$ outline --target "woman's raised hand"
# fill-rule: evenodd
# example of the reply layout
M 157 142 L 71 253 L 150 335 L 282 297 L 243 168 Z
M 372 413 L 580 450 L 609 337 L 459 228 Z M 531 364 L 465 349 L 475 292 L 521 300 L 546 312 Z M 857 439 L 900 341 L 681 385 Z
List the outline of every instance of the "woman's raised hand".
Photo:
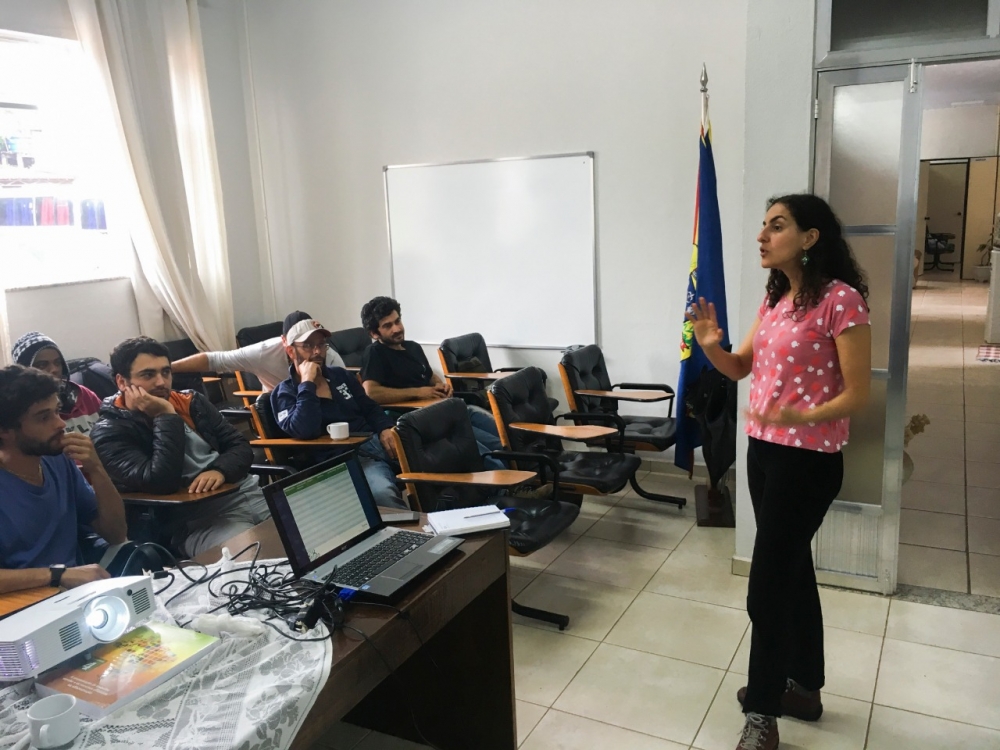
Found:
M 705 298 L 700 297 L 696 303 L 692 304 L 690 311 L 686 312 L 685 317 L 692 321 L 695 338 L 702 349 L 720 345 L 724 339 L 724 331 L 719 327 L 715 308 L 713 303 L 706 303 Z

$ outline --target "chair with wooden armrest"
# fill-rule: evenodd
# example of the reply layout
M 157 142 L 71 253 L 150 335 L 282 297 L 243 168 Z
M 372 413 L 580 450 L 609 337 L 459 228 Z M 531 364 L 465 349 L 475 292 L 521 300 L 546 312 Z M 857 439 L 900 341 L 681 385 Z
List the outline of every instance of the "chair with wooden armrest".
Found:
M 523 367 L 504 367 L 493 369 L 486 342 L 480 333 L 475 332 L 443 340 L 438 349 L 438 354 L 444 376 L 450 380 L 454 388 L 466 402 L 490 409 L 486 392 L 492 380 L 481 378 L 461 377 L 462 373 L 486 374 L 493 373 L 508 373 L 520 371 Z M 558 400 L 549 399 L 553 411 L 558 408 Z
M 268 465 L 252 467 L 251 471 L 271 469 L 269 473 L 287 476 L 344 451 L 353 450 L 366 441 L 371 435 L 354 435 L 345 440 L 332 440 L 325 436 L 312 440 L 300 440 L 291 437 L 280 428 L 274 416 L 270 400 L 270 391 L 259 395 L 250 410 L 255 430 L 260 438 L 250 441 L 251 447 L 262 450 Z
M 428 512 L 493 504 L 505 511 L 510 519 L 509 543 L 512 554 L 527 555 L 543 547 L 561 534 L 574 522 L 580 510 L 577 505 L 559 500 L 558 485 L 551 498 L 529 498 L 499 494 L 502 489 L 518 485 L 534 478 L 536 473 L 528 471 L 483 471 L 483 464 L 465 404 L 460 399 L 445 399 L 431 406 L 402 415 L 394 429 L 398 456 L 403 472 L 400 476 L 421 510 Z M 523 606 L 512 601 L 512 609 L 515 613 L 554 624 L 562 630 L 570 623 L 567 616 Z M 506 456 L 502 450 L 492 455 Z
M 675 395 L 673 389 L 664 384 L 621 383 L 612 385 L 602 351 L 597 345 L 590 345 L 564 353 L 559 365 L 560 374 L 569 408 L 573 412 L 592 414 L 618 414 L 619 402 L 626 401 L 646 403 L 668 401 L 668 417 L 619 415 L 625 424 L 623 447 L 629 453 L 637 450 L 661 452 L 668 450 L 675 444 L 676 421 L 672 416 Z M 646 499 L 674 504 L 682 508 L 687 503 L 685 498 L 654 493 L 644 490 L 633 476 L 630 481 L 637 494 Z
M 236 334 L 236 341 L 240 348 L 281 336 L 283 325 L 282 320 L 269 323 L 242 328 Z M 249 408 L 255 401 L 257 396 L 263 391 L 263 386 L 258 378 L 252 373 L 248 371 L 238 371 L 234 373 L 237 383 L 237 392 L 245 407 Z
M 359 327 L 332 332 L 329 338 L 329 345 L 341 356 L 346 366 L 350 369 L 360 368 L 363 352 L 372 344 L 372 338 L 363 327 Z
M 549 404 L 539 368 L 529 367 L 494 383 L 489 390 L 490 402 L 503 447 L 524 454 L 547 457 L 558 464 L 560 485 L 579 495 L 586 494 L 604 495 L 617 492 L 630 482 L 641 465 L 641 458 L 622 452 L 584 452 L 563 450 L 562 439 L 585 441 L 603 438 L 620 447 L 624 432 L 624 423 L 617 414 L 588 414 L 572 412 L 555 417 Z M 579 424 L 557 425 L 559 419 L 570 420 Z M 521 466 L 523 462 L 519 458 L 516 465 Z

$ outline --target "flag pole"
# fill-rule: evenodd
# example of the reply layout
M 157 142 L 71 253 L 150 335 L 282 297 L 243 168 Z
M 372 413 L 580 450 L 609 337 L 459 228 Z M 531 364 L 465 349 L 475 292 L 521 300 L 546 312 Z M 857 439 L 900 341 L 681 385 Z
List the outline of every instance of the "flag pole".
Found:
M 701 89 L 701 125 L 704 132 L 708 122 L 708 104 L 709 102 L 707 66 L 703 63 L 700 79 Z

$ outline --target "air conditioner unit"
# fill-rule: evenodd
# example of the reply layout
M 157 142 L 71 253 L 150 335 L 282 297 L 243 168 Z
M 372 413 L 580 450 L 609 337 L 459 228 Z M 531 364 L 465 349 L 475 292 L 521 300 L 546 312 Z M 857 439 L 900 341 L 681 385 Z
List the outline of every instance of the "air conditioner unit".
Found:
M 146 575 L 97 581 L 77 587 L 45 600 L 0 621 L 0 681 L 12 681 L 32 677 L 100 644 L 114 641 L 150 618 L 155 608 L 152 579 Z

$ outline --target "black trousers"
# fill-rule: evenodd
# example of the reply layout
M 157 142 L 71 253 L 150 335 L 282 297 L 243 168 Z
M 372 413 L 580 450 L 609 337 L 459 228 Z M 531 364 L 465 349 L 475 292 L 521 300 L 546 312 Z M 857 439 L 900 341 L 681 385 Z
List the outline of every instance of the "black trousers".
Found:
M 818 690 L 824 686 L 823 621 L 810 544 L 826 513 L 841 488 L 843 476 L 843 458 L 841 453 L 826 453 L 781 445 L 750 438 L 748 452 L 748 483 L 757 524 L 756 536 L 748 587 L 747 608 L 752 624 L 751 651 L 744 711 L 774 716 L 781 716 L 780 699 L 789 677 L 808 690 Z

